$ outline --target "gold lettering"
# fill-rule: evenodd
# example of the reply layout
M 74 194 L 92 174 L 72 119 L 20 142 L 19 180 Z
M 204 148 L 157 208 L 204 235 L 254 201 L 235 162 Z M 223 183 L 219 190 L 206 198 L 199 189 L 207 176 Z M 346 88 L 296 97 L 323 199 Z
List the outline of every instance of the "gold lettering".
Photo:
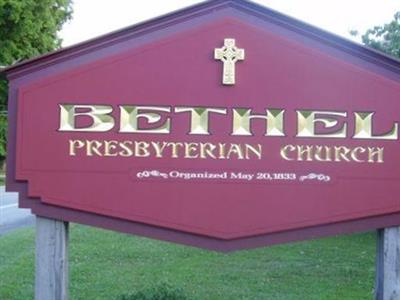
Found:
M 214 154 L 214 150 L 216 149 L 216 145 L 209 143 L 200 143 L 200 157 L 203 159 L 207 159 L 205 158 L 210 157 L 213 159 L 217 159 L 217 158 Z
M 312 156 L 312 154 L 313 146 L 311 146 L 305 145 L 307 146 L 300 145 L 302 146 L 297 146 L 297 150 L 298 156 L 297 160 L 300 161 L 305 161 L 303 160 L 309 161 L 313 161 Z M 304 158 L 304 155 L 306 155 L 306 158 Z
M 384 148 L 378 147 L 368 147 L 368 162 L 371 163 L 384 163 Z
M 226 144 L 219 143 L 219 159 L 226 159 L 225 155 L 226 151 Z
M 70 140 L 69 143 L 69 155 L 72 156 L 76 156 L 76 150 L 79 149 L 83 148 L 86 145 L 80 140 Z
M 122 149 L 123 150 L 119 152 L 119 155 L 125 157 L 129 157 L 133 156 L 132 145 L 133 147 L 133 142 L 131 141 L 123 141 L 125 142 L 121 142 L 119 145 Z
M 164 149 L 167 147 L 168 143 L 164 142 L 163 142 L 161 147 L 159 142 L 151 142 L 152 145 L 156 153 L 156 157 L 158 158 L 162 158 L 163 156 Z
M 180 113 L 189 112 L 191 116 L 191 128 L 189 134 L 192 135 L 210 135 L 209 128 L 209 114 L 214 113 L 226 115 L 227 111 L 226 109 L 208 108 L 200 107 L 196 108 L 190 107 L 178 107 L 174 109 L 176 113 Z
M 236 144 L 231 144 L 227 154 L 227 159 L 231 159 L 231 156 L 234 154 L 238 156 L 236 157 L 240 160 L 244 159 L 243 151 L 240 145 Z
M 110 115 L 114 109 L 110 106 L 98 105 L 69 105 L 63 104 L 59 105 L 60 109 L 60 122 L 59 131 L 68 132 L 105 132 L 110 130 L 114 127 L 115 123 L 114 118 Z M 83 116 L 91 118 L 92 122 L 91 126 L 79 128 L 76 127 L 76 117 L 80 117 L 78 116 Z
M 284 136 L 283 122 L 284 118 L 284 110 L 266 110 L 266 115 L 260 115 L 252 114 L 252 109 L 238 108 L 233 110 L 233 126 L 232 135 L 237 136 L 249 136 L 253 135 L 251 129 L 251 119 L 262 119 L 266 120 L 266 131 L 265 136 Z
M 330 138 L 346 138 L 347 123 L 343 123 L 343 125 L 334 132 L 326 133 L 316 133 L 316 123 L 322 123 L 325 129 L 336 127 L 340 122 L 335 118 L 340 117 L 347 117 L 347 112 L 317 111 L 301 110 L 297 111 L 298 121 L 298 130 L 297 137 L 307 137 Z M 324 117 L 317 117 L 317 115 L 328 115 Z
M 192 159 L 198 158 L 200 156 L 196 153 L 198 150 L 198 143 L 185 143 L 185 158 Z
M 328 162 L 332 161 L 331 154 L 331 148 L 327 146 L 316 146 L 316 150 L 314 156 L 315 160 L 323 162 Z
M 282 146 L 280 153 L 281 157 L 286 160 L 291 161 L 295 160 L 294 159 L 289 157 L 288 152 L 292 152 L 296 150 L 296 147 L 293 145 L 287 145 L 283 147 Z
M 398 140 L 398 123 L 395 123 L 392 128 L 388 133 L 380 135 L 373 135 L 372 124 L 372 119 L 375 112 L 355 112 L 355 133 L 353 137 L 355 139 L 361 139 L 384 140 Z
M 250 153 L 253 153 L 260 161 L 262 158 L 262 145 L 258 144 L 256 146 L 248 145 L 250 144 L 245 144 L 246 154 L 246 158 L 247 160 L 251 159 L 250 157 Z
M 142 141 L 139 142 L 135 141 L 135 156 L 140 157 L 149 157 L 150 155 L 150 153 L 148 149 L 150 145 L 149 143 Z
M 103 156 L 102 152 L 98 149 L 102 149 L 101 148 L 103 144 L 99 141 L 95 140 L 88 141 L 90 140 L 86 140 L 86 152 L 87 156 L 92 156 L 96 155 L 99 156 Z
M 160 112 L 171 112 L 171 108 L 167 107 L 140 106 L 139 106 L 120 106 L 120 132 L 125 133 L 142 133 L 165 134 L 170 134 L 170 117 L 166 118 L 165 122 L 157 127 L 153 128 L 139 128 L 139 120 L 144 119 L 149 124 L 155 124 L 160 122 L 162 118 Z M 147 112 L 141 112 L 143 111 L 149 111 Z
M 183 144 L 181 143 L 174 143 L 170 142 L 172 143 L 168 143 L 168 147 L 171 147 L 172 149 L 172 158 L 179 158 L 179 147 L 183 147 Z
M 350 153 L 351 149 L 348 148 L 344 146 L 336 146 L 334 147 L 335 151 L 335 161 L 340 163 L 341 159 L 345 161 L 350 162 L 350 160 L 347 155 Z
M 119 144 L 118 141 L 112 140 L 110 141 L 104 141 L 104 146 L 105 150 L 104 152 L 104 156 L 109 157 L 113 157 L 118 156 L 118 152 L 110 153 L 115 150 Z
M 351 156 L 352 160 L 359 163 L 363 163 L 364 161 L 364 160 L 359 158 L 358 154 L 365 153 L 366 151 L 366 149 L 362 147 L 358 147 L 354 148 L 351 152 Z
M 367 149 L 363 147 L 350 148 L 343 146 L 332 146 L 298 145 L 286 145 L 280 149 L 280 154 L 283 159 L 289 161 L 309 161 L 332 162 L 341 163 L 339 162 L 374 163 L 383 163 L 384 148 L 371 147 Z M 294 158 L 296 154 L 296 159 Z

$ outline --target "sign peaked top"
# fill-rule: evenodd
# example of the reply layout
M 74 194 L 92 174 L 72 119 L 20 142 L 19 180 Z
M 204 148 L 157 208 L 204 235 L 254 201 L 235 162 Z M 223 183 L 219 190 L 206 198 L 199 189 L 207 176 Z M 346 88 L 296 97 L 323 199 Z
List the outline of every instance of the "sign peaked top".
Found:
M 244 0 L 209 0 L 171 13 L 109 33 L 87 41 L 68 47 L 28 60 L 17 63 L 0 71 L 0 75 L 5 75 L 9 78 L 17 78 L 23 76 L 28 73 L 34 72 L 65 61 L 74 59 L 78 56 L 94 53 L 100 50 L 114 46 L 127 40 L 142 37 L 149 33 L 153 32 L 195 19 L 207 17 L 243 17 L 243 13 L 248 16 L 271 23 L 272 25 L 281 27 L 294 33 L 299 34 L 319 44 L 334 48 L 339 51 L 350 55 L 356 58 L 355 60 L 361 60 L 361 64 L 367 63 L 378 66 L 400 75 L 400 61 L 383 53 L 356 43 L 311 25 L 250 1 Z

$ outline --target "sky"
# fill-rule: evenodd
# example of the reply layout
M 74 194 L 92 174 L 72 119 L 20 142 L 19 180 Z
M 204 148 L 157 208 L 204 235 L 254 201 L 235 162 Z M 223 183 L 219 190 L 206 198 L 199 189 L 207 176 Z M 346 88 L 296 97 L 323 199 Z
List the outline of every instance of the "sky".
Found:
M 352 38 L 348 31 L 355 29 L 362 33 L 374 26 L 390 22 L 395 12 L 400 10 L 400 0 L 256 0 L 255 2 L 342 36 Z M 63 46 L 69 46 L 145 20 L 150 19 L 203 1 L 186 0 L 74 0 L 74 10 L 73 19 L 66 24 L 60 34 L 63 39 Z

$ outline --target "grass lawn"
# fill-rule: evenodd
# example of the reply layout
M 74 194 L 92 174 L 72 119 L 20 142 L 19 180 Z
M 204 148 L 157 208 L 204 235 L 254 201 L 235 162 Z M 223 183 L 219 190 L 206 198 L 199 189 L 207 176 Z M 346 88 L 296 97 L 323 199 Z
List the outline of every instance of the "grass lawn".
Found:
M 226 254 L 222 254 L 96 229 L 73 224 L 70 233 L 70 299 L 101 300 L 115 300 L 119 295 L 133 292 L 163 282 L 182 288 L 189 299 L 210 300 L 214 299 L 311 300 L 348 300 L 373 299 L 375 243 L 375 235 L 371 233 L 337 237 Z M 4 236 L 0 238 L 0 300 L 22 300 L 33 299 L 34 267 L 34 229 L 23 229 Z
M 5 184 L 5 179 L 4 175 L 6 175 L 4 173 L 0 172 L 0 186 L 6 185 Z

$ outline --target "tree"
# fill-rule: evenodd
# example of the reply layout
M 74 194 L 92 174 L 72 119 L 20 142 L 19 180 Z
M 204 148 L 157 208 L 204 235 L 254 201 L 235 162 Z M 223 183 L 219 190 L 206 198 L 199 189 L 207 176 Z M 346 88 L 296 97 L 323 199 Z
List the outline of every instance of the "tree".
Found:
M 374 28 L 367 30 L 367 32 L 361 36 L 362 42 L 366 45 L 376 49 L 384 52 L 390 55 L 400 58 L 400 12 L 398 12 L 394 15 L 394 19 L 389 23 L 385 24 L 381 26 L 375 26 Z M 352 32 L 353 34 L 357 32 Z
M 0 0 L 0 66 L 7 66 L 19 61 L 34 57 L 61 47 L 61 40 L 57 34 L 65 22 L 71 18 L 72 12 L 72 0 Z M 8 89 L 6 80 L 0 80 L 0 165 L 6 154 L 6 125 L 7 123 L 5 111 L 7 110 L 7 91 Z

